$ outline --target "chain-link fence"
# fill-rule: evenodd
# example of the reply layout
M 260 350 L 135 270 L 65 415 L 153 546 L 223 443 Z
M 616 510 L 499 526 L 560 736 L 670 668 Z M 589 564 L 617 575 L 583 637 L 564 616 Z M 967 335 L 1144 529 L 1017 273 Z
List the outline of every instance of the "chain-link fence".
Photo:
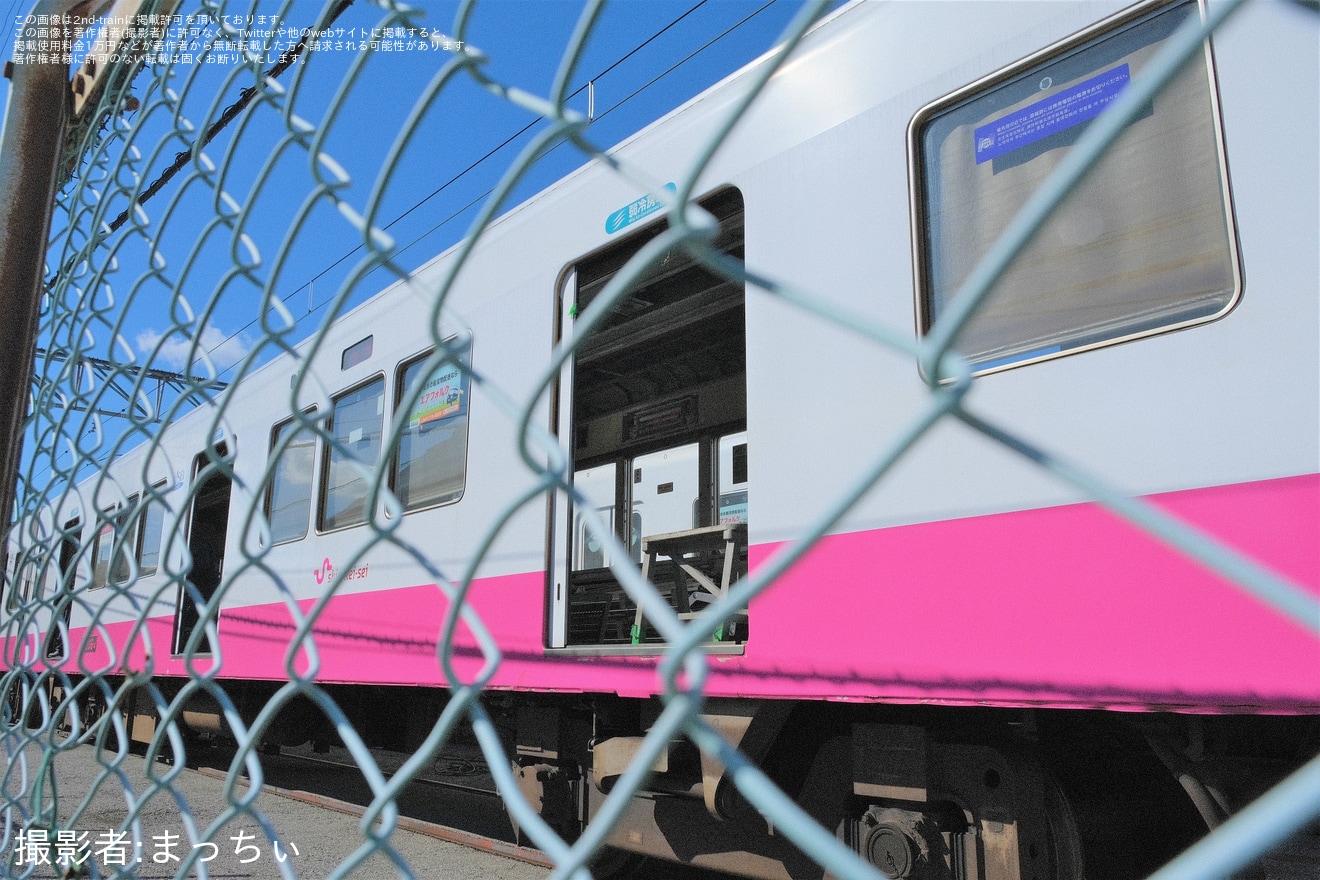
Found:
M 50 162 L 51 183 L 7 198 L 6 239 L 36 225 L 37 206 L 55 192 L 45 268 L 29 268 L 30 290 L 7 254 L 14 308 L 39 288 L 41 309 L 33 342 L 10 347 L 35 365 L 22 459 L 9 447 L 18 480 L 5 574 L 5 852 L 32 852 L 31 840 L 72 843 L 90 795 L 57 787 L 49 775 L 59 752 L 97 747 L 104 768 L 96 787 L 128 785 L 120 765 L 133 742 L 184 764 L 199 714 L 214 718 L 239 745 L 232 772 L 251 774 L 252 794 L 233 786 L 227 810 L 210 822 L 194 821 L 172 768 L 144 790 L 126 791 L 122 833 L 141 841 L 143 816 L 153 803 L 178 802 L 187 840 L 176 876 L 208 876 L 205 844 L 236 818 L 248 818 L 275 844 L 282 832 L 253 802 L 261 780 L 259 749 L 289 712 L 308 706 L 316 729 L 345 746 L 376 796 L 362 823 L 362 846 L 334 872 L 338 878 L 381 852 L 412 876 L 393 844 L 399 791 L 458 738 L 476 741 L 522 836 L 554 859 L 559 876 L 582 876 L 671 744 L 686 739 L 717 765 L 776 832 L 839 878 L 880 875 L 782 791 L 704 714 L 705 687 L 725 630 L 940 426 L 958 421 L 1231 579 L 1245 591 L 1320 638 L 1320 605 L 1311 593 L 965 406 L 975 368 L 954 351 L 960 334 L 1052 211 L 1240 2 L 1220 2 L 1173 37 L 1112 108 L 1087 128 L 920 340 L 810 291 L 758 275 L 719 240 L 698 200 L 706 169 L 827 5 L 815 1 L 795 13 L 773 55 L 743 73 L 737 91 L 669 187 L 608 148 L 582 60 L 606 9 L 590 1 L 580 15 L 546 89 L 523 88 L 471 37 L 484 5 L 463 3 L 452 22 L 405 4 L 203 3 L 194 9 L 166 1 L 100 9 L 51 1 L 23 20 L 49 48 L 14 60 L 12 105 L 30 88 L 34 129 L 49 136 L 13 161 Z M 624 531 L 587 515 L 584 534 L 602 543 L 625 615 L 620 641 L 664 643 L 657 668 L 663 704 L 602 806 L 578 838 L 566 840 L 530 800 L 483 692 L 520 646 L 502 645 L 472 595 L 518 518 L 543 516 L 547 493 L 584 511 L 594 503 L 551 425 L 553 395 L 575 355 L 658 263 L 675 255 L 919 363 L 928 391 L 925 406 L 781 552 L 713 595 L 697 614 L 645 579 Z M 500 215 L 532 190 L 590 159 L 651 196 L 627 206 L 635 216 L 664 210 L 668 226 L 613 273 L 587 309 L 563 315 L 563 340 L 532 377 L 508 388 L 480 360 L 460 313 L 475 306 L 454 291 Z M 445 693 L 410 759 L 387 778 L 347 710 L 323 629 L 331 597 L 350 594 L 381 557 L 409 566 L 443 591 L 443 624 L 418 648 Z M 420 420 L 465 427 L 467 394 L 485 406 L 523 466 L 494 516 L 466 525 L 461 551 L 402 527 L 407 501 L 389 455 L 356 453 L 362 442 L 397 451 Z M 427 354 L 412 366 L 460 391 L 418 419 L 426 383 L 400 381 L 399 415 L 374 439 L 349 425 L 351 401 L 303 366 L 340 352 L 349 366 L 359 339 L 342 335 L 356 305 L 393 282 L 427 305 Z M 1228 876 L 1320 815 L 1320 762 L 1313 761 L 1160 871 L 1159 878 Z M 317 572 L 318 594 L 310 600 L 272 553 L 285 535 L 280 503 L 303 503 L 289 469 L 310 468 L 317 442 L 340 485 L 363 486 L 360 519 L 346 506 L 317 525 L 343 541 Z M 399 222 L 423 206 L 411 177 L 440 151 L 476 168 L 483 158 L 465 143 L 466 116 L 489 103 L 517 110 L 494 124 L 527 124 L 496 181 L 457 176 L 440 186 L 453 210 L 432 225 Z M 284 609 L 278 643 L 260 667 L 225 637 L 224 609 L 255 605 L 259 599 Z M 239 436 L 236 388 L 265 381 L 274 434 Z M 239 558 L 220 561 L 197 536 L 206 522 L 228 519 Z M 467 232 L 441 268 L 416 272 L 421 250 L 435 249 Z M 67 44 L 78 62 L 68 114 L 42 88 L 68 89 Z M 270 445 L 276 452 L 263 470 L 245 471 L 235 462 Z M 132 877 L 135 867 L 85 860 L 81 871 Z M 43 866 L 8 858 L 5 876 L 42 876 Z M 361 385 L 361 406 L 385 412 L 384 393 Z M 110 466 L 134 449 L 132 473 Z M 278 383 L 261 367 L 282 357 Z M 268 866 L 292 878 L 295 860 Z M 235 680 L 264 682 L 235 696 Z

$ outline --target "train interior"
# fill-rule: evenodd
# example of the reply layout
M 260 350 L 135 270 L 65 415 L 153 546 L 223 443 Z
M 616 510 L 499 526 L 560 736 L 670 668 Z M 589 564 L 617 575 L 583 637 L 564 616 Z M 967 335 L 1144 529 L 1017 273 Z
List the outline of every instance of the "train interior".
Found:
M 746 356 L 743 284 L 728 281 L 675 247 L 655 264 L 632 292 L 617 303 L 582 344 L 574 361 L 570 410 L 575 485 L 590 501 L 572 512 L 563 557 L 569 561 L 567 645 L 575 646 L 642 644 L 661 640 L 653 624 L 638 612 L 610 567 L 616 563 L 602 529 L 628 550 L 627 564 L 639 565 L 684 619 L 721 595 L 746 569 L 746 528 L 748 517 L 748 442 L 746 430 Z M 576 315 L 586 315 L 608 283 L 640 249 L 666 229 L 662 224 L 582 261 L 576 266 Z M 741 194 L 728 188 L 702 203 L 721 221 L 718 245 L 724 254 L 743 258 L 743 210 Z M 743 611 L 723 621 L 713 635 L 714 641 L 740 642 L 746 638 L 747 616 Z
M 175 618 L 174 653 L 183 654 L 196 628 L 202 625 L 199 606 L 209 601 L 219 587 L 222 576 L 228 524 L 232 479 L 231 473 L 214 462 L 228 458 L 228 450 L 223 442 L 214 448 L 214 459 L 207 452 L 196 457 L 194 468 L 196 490 L 192 503 L 188 543 L 188 549 L 192 564 L 185 583 L 180 590 Z M 211 649 L 209 637 L 203 630 L 197 647 L 188 653 L 209 653 Z
M 65 523 L 60 542 L 58 562 L 58 594 L 55 604 L 56 611 L 64 625 L 51 625 L 46 637 L 46 656 L 51 658 L 64 656 L 65 644 L 64 634 L 69 626 L 72 609 L 72 594 L 75 587 L 75 573 L 74 569 L 80 544 L 78 538 L 81 531 L 81 522 L 79 518 L 74 518 Z

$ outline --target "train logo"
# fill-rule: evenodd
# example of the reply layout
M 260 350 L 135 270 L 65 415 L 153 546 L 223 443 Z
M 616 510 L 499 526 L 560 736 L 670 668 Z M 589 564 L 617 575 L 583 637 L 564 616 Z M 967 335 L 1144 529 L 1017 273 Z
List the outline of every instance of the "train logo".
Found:
M 327 556 L 318 570 L 314 570 L 313 574 L 318 586 L 323 585 L 328 582 L 333 578 L 335 571 L 330 559 Z

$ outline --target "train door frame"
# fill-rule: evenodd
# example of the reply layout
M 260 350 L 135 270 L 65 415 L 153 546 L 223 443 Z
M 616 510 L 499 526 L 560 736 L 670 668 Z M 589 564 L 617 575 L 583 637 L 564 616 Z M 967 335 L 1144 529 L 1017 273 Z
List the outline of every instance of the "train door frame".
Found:
M 76 566 L 81 546 L 81 516 L 74 516 L 65 522 L 61 535 L 56 571 L 57 581 L 53 599 L 52 616 L 47 636 L 45 654 L 47 658 L 59 658 L 64 655 L 66 642 L 65 634 L 70 626 Z M 60 626 L 61 619 L 64 625 Z
M 550 497 L 546 536 L 548 584 L 544 642 L 550 649 L 567 647 L 569 574 L 573 565 L 573 544 L 569 532 L 579 527 L 570 502 L 552 493 Z M 570 474 L 572 466 L 572 430 L 571 419 L 574 384 L 572 358 L 568 358 L 561 367 L 552 400 L 551 423 L 559 438 L 565 472 Z M 576 313 L 575 299 L 570 293 L 577 289 L 577 271 L 571 268 L 561 275 L 556 294 L 556 311 L 554 323 L 554 338 L 559 345 L 570 333 Z
M 205 627 L 206 621 L 198 611 L 198 600 L 209 602 L 219 588 L 223 578 L 225 550 L 227 544 L 233 481 L 231 466 L 233 460 L 226 443 L 219 442 L 193 459 L 193 489 L 188 508 L 187 550 L 192 563 L 187 575 L 181 579 L 177 592 L 172 631 L 172 654 L 176 656 L 183 654 L 197 627 Z M 203 629 L 194 655 L 209 655 L 213 650 L 208 633 Z M 218 622 L 218 616 L 212 608 L 209 618 Z M 200 583 L 195 582 L 197 577 L 206 578 Z
M 720 522 L 719 449 L 724 438 L 747 430 L 745 286 L 720 277 L 676 247 L 652 265 L 626 297 L 620 299 L 562 365 L 551 417 L 565 457 L 567 473 L 575 475 L 599 466 L 615 466 L 613 497 L 594 498 L 591 508 L 613 508 L 607 526 L 639 566 L 642 535 L 634 534 L 635 459 L 692 445 L 698 446 L 693 522 L 678 525 L 681 530 Z M 612 638 L 606 636 L 635 613 L 609 568 L 575 572 L 575 538 L 582 524 L 571 500 L 552 500 L 549 529 L 546 644 L 551 648 L 627 650 L 632 647 L 628 625 Z M 558 289 L 557 342 L 571 337 L 574 324 L 622 267 L 668 227 L 663 221 L 582 257 L 562 273 Z M 740 260 L 744 246 L 744 201 L 739 190 L 726 186 L 699 201 L 722 225 L 716 248 Z M 573 622 L 585 614 L 593 618 L 585 627 L 601 636 L 586 641 Z

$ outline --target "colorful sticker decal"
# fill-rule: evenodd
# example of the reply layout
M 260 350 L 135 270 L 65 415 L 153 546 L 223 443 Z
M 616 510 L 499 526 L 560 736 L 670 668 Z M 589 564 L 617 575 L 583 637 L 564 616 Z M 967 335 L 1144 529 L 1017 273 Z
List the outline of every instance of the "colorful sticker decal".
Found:
M 605 221 L 605 229 L 608 234 L 614 234 L 633 223 L 662 209 L 664 205 L 656 196 L 649 194 L 610 214 Z M 671 182 L 664 185 L 663 190 L 670 193 L 676 193 L 676 185 Z
M 1095 118 L 1120 95 L 1131 79 L 1127 63 L 1121 65 L 975 129 L 975 158 L 977 164 L 993 159 Z
M 423 392 L 410 413 L 408 427 L 412 428 L 462 413 L 467 395 L 467 377 L 457 364 L 443 364 L 433 372 L 423 388 Z
M 748 523 L 748 494 L 746 490 L 739 491 L 721 494 L 719 498 L 719 521 L 721 525 Z

